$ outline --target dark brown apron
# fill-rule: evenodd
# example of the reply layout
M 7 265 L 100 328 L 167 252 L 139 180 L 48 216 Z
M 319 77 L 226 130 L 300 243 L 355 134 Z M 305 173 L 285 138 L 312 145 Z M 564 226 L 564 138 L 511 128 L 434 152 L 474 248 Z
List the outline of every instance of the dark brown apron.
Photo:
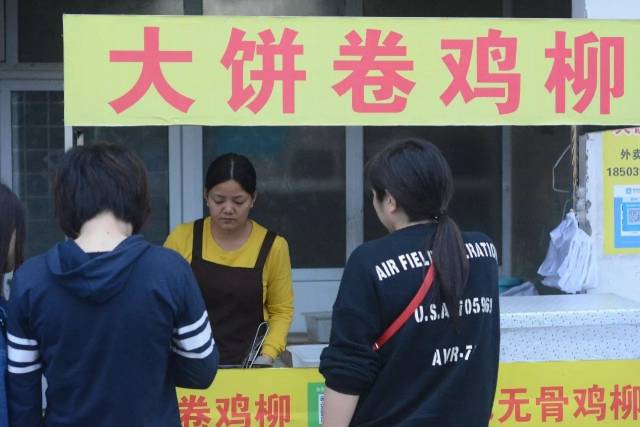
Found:
M 215 341 L 220 353 L 220 365 L 238 365 L 243 362 L 249 351 L 259 324 L 264 321 L 263 306 L 263 271 L 267 256 L 277 235 L 269 229 L 263 241 L 254 268 L 236 267 L 231 267 L 207 261 L 202 258 L 203 236 L 203 218 L 194 222 L 192 258 L 191 266 L 200 287 L 212 327 Z

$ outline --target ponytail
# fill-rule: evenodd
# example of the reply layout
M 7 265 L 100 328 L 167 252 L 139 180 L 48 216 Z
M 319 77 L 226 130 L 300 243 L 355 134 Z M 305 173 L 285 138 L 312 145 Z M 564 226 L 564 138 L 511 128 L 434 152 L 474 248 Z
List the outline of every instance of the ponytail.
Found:
M 383 199 L 385 191 L 392 195 L 411 221 L 437 220 L 437 228 L 432 241 L 425 243 L 427 251 L 431 250 L 433 263 L 436 269 L 438 285 L 433 290 L 439 292 L 441 301 L 446 304 L 455 328 L 459 330 L 459 304 L 468 278 L 469 266 L 461 233 L 455 221 L 449 217 L 446 211 L 454 192 L 453 177 L 448 163 L 438 148 L 430 142 L 416 138 L 410 138 L 390 145 L 371 159 L 367 164 L 366 173 L 370 185 L 379 201 Z
M 460 324 L 459 319 L 460 318 L 458 305 L 461 298 L 467 281 L 469 270 L 469 262 L 467 258 L 461 233 L 455 221 L 445 213 L 438 215 L 438 223 L 431 248 L 427 245 L 426 251 L 431 249 L 433 262 L 439 281 L 442 301 L 446 304 L 455 328 L 459 329 Z

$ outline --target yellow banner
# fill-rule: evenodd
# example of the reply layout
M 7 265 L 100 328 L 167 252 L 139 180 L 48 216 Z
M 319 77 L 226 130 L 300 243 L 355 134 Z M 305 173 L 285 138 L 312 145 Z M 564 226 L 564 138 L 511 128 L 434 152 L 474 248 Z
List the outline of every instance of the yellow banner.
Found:
M 542 426 L 546 425 L 579 426 L 601 425 L 609 427 L 638 425 L 640 418 L 640 360 L 626 361 L 588 361 L 529 363 L 501 363 L 492 417 L 491 426 Z M 322 376 L 314 369 L 220 370 L 211 389 L 204 391 L 178 389 L 180 414 L 183 427 L 265 426 L 274 427 L 320 427 L 324 388 Z
M 206 391 L 178 389 L 178 399 L 182 427 L 263 426 L 277 427 L 292 426 L 321 427 L 320 410 L 324 394 L 324 379 L 315 368 L 283 368 L 281 369 L 228 369 L 219 371 L 212 387 Z
M 445 125 L 640 124 L 640 21 L 611 21 L 551 19 L 345 18 L 311 17 L 137 16 L 64 15 L 65 125 L 159 125 L 182 124 L 223 125 Z
M 603 209 L 604 253 L 609 254 L 640 254 L 640 128 L 628 128 L 603 133 L 603 180 L 604 188 Z

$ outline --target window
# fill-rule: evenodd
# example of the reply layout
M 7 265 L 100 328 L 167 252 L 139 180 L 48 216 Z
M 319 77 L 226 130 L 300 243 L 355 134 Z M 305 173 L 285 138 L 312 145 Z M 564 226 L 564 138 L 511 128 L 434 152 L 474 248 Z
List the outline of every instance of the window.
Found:
M 163 244 L 169 231 L 169 165 L 168 128 L 148 126 L 146 127 L 77 127 L 73 129 L 83 138 L 85 144 L 90 144 L 98 142 L 107 142 L 125 146 L 135 152 L 142 160 L 145 165 L 148 174 L 149 188 L 151 199 L 151 215 L 140 232 L 151 242 L 159 245 Z
M 235 1 L 221 0 L 203 0 L 203 11 L 204 15 L 248 15 L 271 16 L 339 16 L 344 14 L 345 3 L 350 0 L 280 0 L 276 1 L 254 0 Z
M 66 13 L 125 14 L 142 14 L 151 15 L 155 14 L 176 15 L 183 15 L 183 0 L 124 0 L 115 1 L 93 0 L 18 0 L 18 54 L 19 62 L 40 63 L 61 63 L 63 42 L 62 35 L 62 15 Z
M 462 230 L 482 231 L 493 239 L 500 254 L 502 217 L 501 164 L 501 127 L 408 127 L 398 126 L 396 127 L 365 127 L 364 132 L 364 162 L 368 161 L 372 156 L 383 149 L 389 142 L 408 137 L 419 137 L 433 142 L 443 153 L 451 167 L 454 177 L 455 193 L 449 209 L 451 216 L 458 224 Z M 382 236 L 386 231 L 379 222 L 371 204 L 371 192 L 365 188 L 364 221 L 364 239 L 368 240 Z
M 504 0 L 483 0 L 479 1 L 457 0 L 418 2 L 411 0 L 397 0 L 393 1 L 379 0 L 369 0 L 363 1 L 364 11 L 363 16 L 376 16 L 387 17 L 391 16 L 404 17 L 411 17 L 415 16 L 424 17 L 503 17 L 502 10 Z
M 101 139 L 128 145 L 140 155 L 149 170 L 152 199 L 152 216 L 142 232 L 153 242 L 161 243 L 169 230 L 169 196 L 174 224 L 201 212 L 201 198 L 188 195 L 191 171 L 204 172 L 211 159 L 230 150 L 248 155 L 257 167 L 259 196 L 253 217 L 289 239 L 293 264 L 296 269 L 343 268 L 348 249 L 384 233 L 371 207 L 371 197 L 362 182 L 361 166 L 390 140 L 413 135 L 429 139 L 441 148 L 453 168 L 456 187 L 451 213 L 463 229 L 475 229 L 487 233 L 513 260 L 513 275 L 532 279 L 547 247 L 549 230 L 559 222 L 566 205 L 566 196 L 551 192 L 550 168 L 569 141 L 567 127 L 513 127 L 509 139 L 502 139 L 500 127 L 447 127 L 225 127 L 197 128 L 197 137 L 185 127 L 170 130 L 156 127 L 124 128 L 75 128 L 83 133 L 85 144 Z M 264 15 L 341 16 L 347 14 L 369 16 L 570 17 L 570 0 L 541 0 L 537 2 L 498 0 L 430 2 L 369 0 L 280 0 L 276 1 L 248 0 L 233 2 L 226 0 L 59 0 L 0 0 L 0 62 L 62 63 L 62 13 L 161 14 L 183 14 L 186 9 L 207 15 Z M 32 255 L 45 249 L 63 236 L 51 221 L 53 213 L 49 179 L 64 148 L 63 108 L 62 93 L 40 87 L 41 79 L 52 79 L 61 84 L 61 68 L 36 63 L 25 70 L 27 91 L 16 89 L 0 100 L 0 112 L 5 111 L 0 128 L 1 153 L 10 153 L 2 162 L 2 175 L 26 201 L 30 231 L 27 252 Z M 168 139 L 176 149 L 169 155 Z M 502 176 L 503 165 L 513 166 Z M 200 193 L 201 179 L 193 186 Z M 169 192 L 169 181 L 176 187 Z
M 13 173 L 13 188 L 25 205 L 27 213 L 27 234 L 26 257 L 31 256 L 45 251 L 56 242 L 64 238 L 62 231 L 52 220 L 54 216 L 54 207 L 50 182 L 64 150 L 63 105 L 63 93 L 56 91 L 13 91 L 11 95 L 11 130 Z
M 549 232 L 559 224 L 570 207 L 571 194 L 561 193 L 552 190 L 552 168 L 571 140 L 570 126 L 521 126 L 512 128 L 512 186 L 511 191 L 513 199 L 512 218 L 512 276 L 533 280 L 537 278 L 537 270 L 544 259 L 549 243 Z M 565 189 L 570 189 L 572 180 L 570 158 L 568 154 L 556 170 L 556 186 Z
M 431 17 L 504 17 L 535 18 L 570 18 L 572 1 L 568 0 L 540 0 L 533 2 L 513 0 L 482 0 L 478 1 L 458 0 L 419 2 L 408 0 L 397 0 L 393 1 L 379 0 L 363 0 L 364 16 Z
M 257 222 L 284 236 L 288 240 L 293 268 L 332 268 L 344 266 L 345 256 L 345 132 L 343 127 L 206 127 L 203 134 L 203 178 L 210 162 L 218 156 L 228 152 L 235 152 L 247 156 L 255 166 L 257 174 L 257 201 L 251 215 Z

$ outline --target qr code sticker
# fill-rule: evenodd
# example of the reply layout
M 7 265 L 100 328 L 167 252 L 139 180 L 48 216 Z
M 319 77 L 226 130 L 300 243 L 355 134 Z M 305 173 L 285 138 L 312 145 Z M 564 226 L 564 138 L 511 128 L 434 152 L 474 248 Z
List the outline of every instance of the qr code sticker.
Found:
M 637 209 L 630 209 L 627 211 L 628 215 L 627 222 L 630 224 L 640 224 L 640 208 L 635 208 Z

